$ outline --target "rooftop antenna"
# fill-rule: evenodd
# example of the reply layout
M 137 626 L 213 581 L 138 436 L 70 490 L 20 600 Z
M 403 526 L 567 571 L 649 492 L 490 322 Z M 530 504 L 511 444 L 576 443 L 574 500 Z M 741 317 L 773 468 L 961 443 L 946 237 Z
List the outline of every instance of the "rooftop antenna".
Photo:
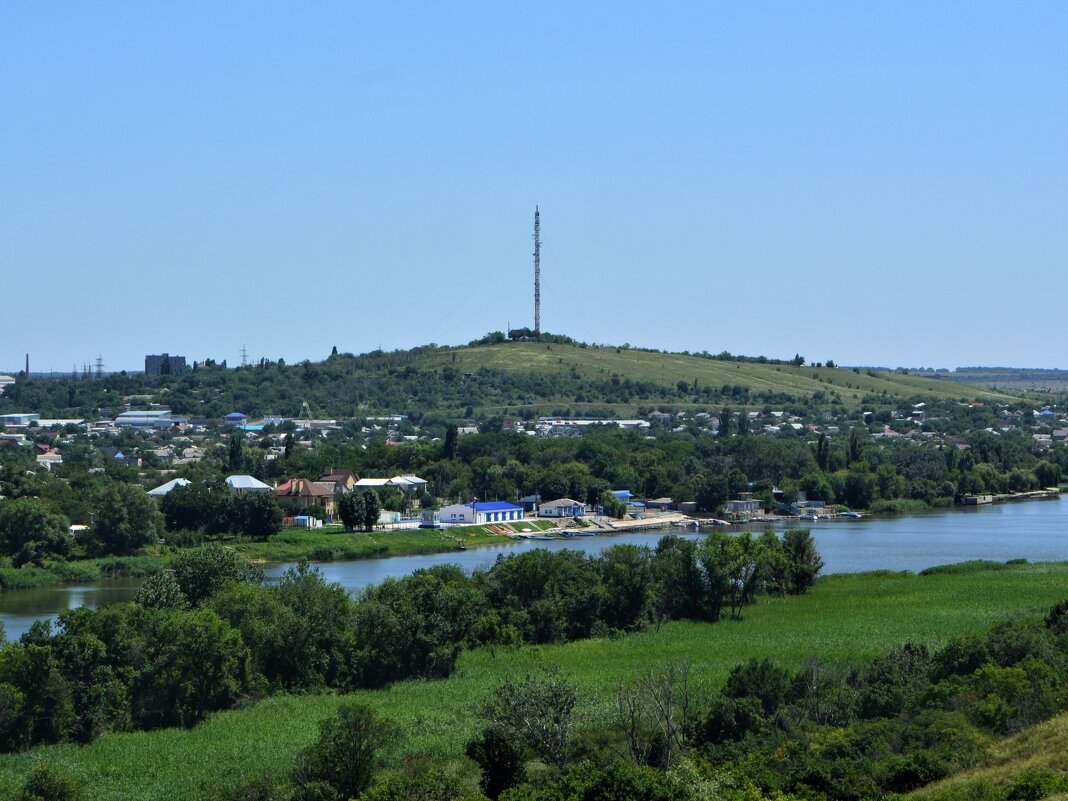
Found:
M 247 356 L 247 351 L 244 343 L 241 350 L 241 363 L 242 367 L 246 367 L 248 363 Z
M 535 337 L 540 339 L 540 213 L 537 204 L 534 219 L 534 301 L 535 305 L 534 324 L 534 329 Z

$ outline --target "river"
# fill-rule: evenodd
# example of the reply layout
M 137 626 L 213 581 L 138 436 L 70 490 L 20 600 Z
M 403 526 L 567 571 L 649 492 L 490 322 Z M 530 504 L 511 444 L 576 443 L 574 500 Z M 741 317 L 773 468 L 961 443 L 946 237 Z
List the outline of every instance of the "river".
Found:
M 918 571 L 931 566 L 975 559 L 1002 561 L 1021 557 L 1031 561 L 1068 561 L 1068 497 L 1054 499 L 1026 501 L 989 506 L 935 510 L 906 516 L 840 519 L 808 523 L 774 524 L 774 530 L 801 525 L 811 529 L 825 564 L 824 573 L 846 573 L 880 569 Z M 663 534 L 673 533 L 695 539 L 702 536 L 675 528 L 656 532 L 573 538 L 556 541 L 528 541 L 475 548 L 460 552 L 317 564 L 326 579 L 354 593 L 372 584 L 438 564 L 458 564 L 468 571 L 490 567 L 498 556 L 539 547 L 555 550 L 570 548 L 593 554 L 613 544 L 627 543 L 653 546 Z M 35 620 L 52 617 L 64 609 L 86 606 L 92 607 L 132 599 L 139 581 L 130 579 L 102 582 L 95 585 L 50 587 L 0 592 L 0 616 L 9 640 L 21 636 Z M 277 580 L 291 565 L 270 565 L 266 570 L 268 579 Z

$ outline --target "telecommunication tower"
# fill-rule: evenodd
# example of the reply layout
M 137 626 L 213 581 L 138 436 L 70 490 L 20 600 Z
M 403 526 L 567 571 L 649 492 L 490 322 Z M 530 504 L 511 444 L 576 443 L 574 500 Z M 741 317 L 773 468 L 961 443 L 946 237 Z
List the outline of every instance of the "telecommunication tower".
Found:
M 540 338 L 540 213 L 537 205 L 534 217 L 534 300 L 535 307 L 534 320 L 534 329 L 535 337 Z

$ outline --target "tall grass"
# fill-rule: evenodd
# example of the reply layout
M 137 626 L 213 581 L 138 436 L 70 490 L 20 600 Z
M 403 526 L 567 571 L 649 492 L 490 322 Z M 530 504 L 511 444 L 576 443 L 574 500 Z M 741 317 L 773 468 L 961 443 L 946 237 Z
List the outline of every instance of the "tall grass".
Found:
M 232 547 L 243 556 L 254 561 L 282 562 L 294 561 L 303 557 L 315 561 L 336 561 L 404 555 L 416 555 L 457 550 L 460 546 L 508 542 L 508 537 L 493 534 L 478 526 L 452 528 L 445 530 L 423 529 L 377 529 L 372 532 L 345 532 L 339 525 L 315 530 L 287 529 L 264 542 L 243 540 L 231 542 Z
M 93 583 L 108 578 L 131 577 L 145 577 L 154 574 L 163 568 L 163 563 L 158 557 L 150 556 L 112 557 L 64 562 L 51 562 L 42 567 L 28 565 L 19 568 L 7 567 L 0 568 L 0 589 L 26 589 L 63 584 Z

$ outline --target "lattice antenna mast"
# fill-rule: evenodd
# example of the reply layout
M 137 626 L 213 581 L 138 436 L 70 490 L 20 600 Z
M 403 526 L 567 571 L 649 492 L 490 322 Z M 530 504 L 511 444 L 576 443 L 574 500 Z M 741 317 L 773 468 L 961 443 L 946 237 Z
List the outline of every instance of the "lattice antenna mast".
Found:
M 534 324 L 535 337 L 540 338 L 540 213 L 537 205 L 534 220 L 534 301 L 535 305 Z

